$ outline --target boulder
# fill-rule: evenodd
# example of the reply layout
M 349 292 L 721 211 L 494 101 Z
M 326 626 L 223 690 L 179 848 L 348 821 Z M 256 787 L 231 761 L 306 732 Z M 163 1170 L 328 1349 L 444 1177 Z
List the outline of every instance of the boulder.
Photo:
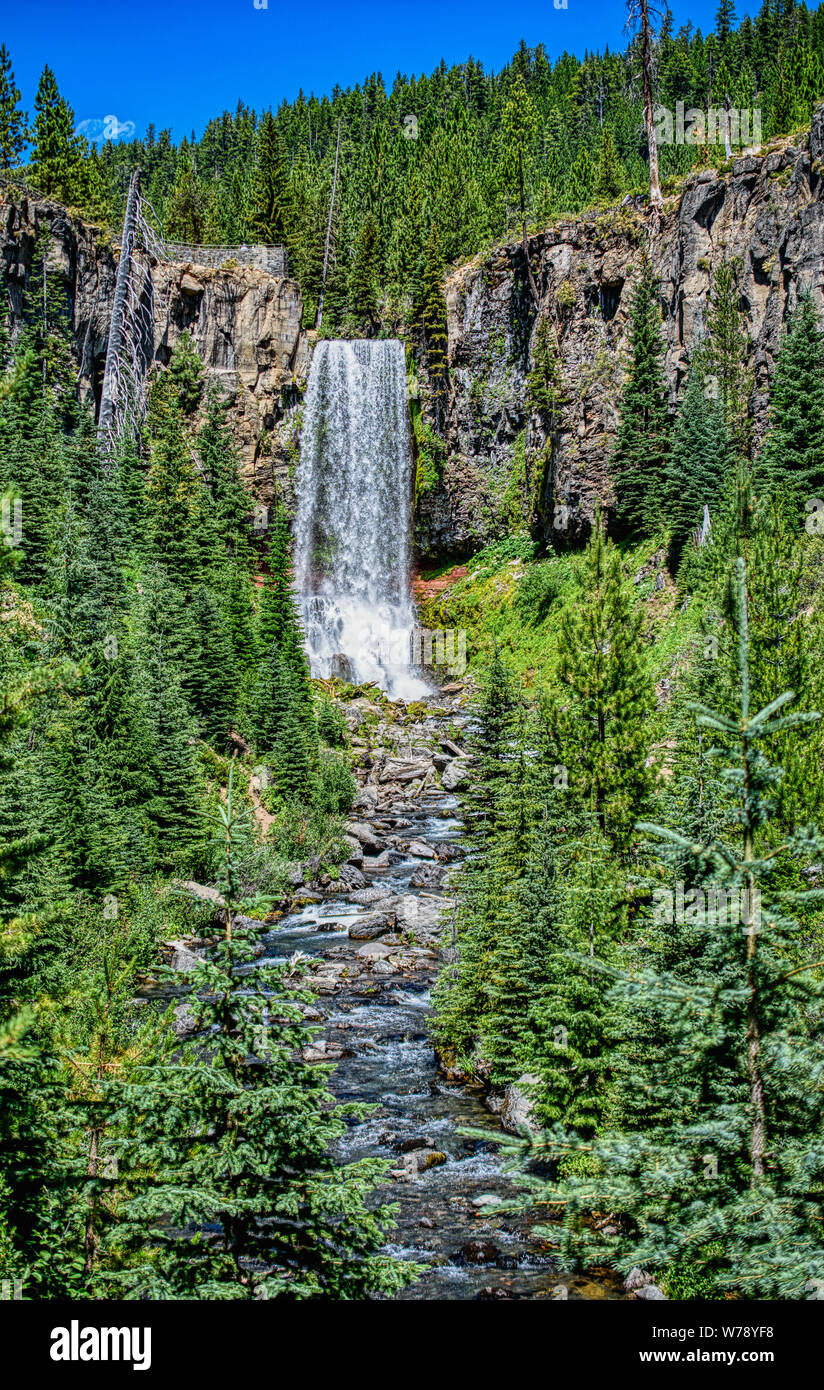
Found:
M 501 1123 L 504 1130 L 512 1134 L 517 1134 L 524 1130 L 534 1133 L 539 1132 L 540 1127 L 535 1118 L 533 1101 L 527 1089 L 539 1083 L 540 1078 L 533 1074 L 525 1074 L 506 1089 L 501 1110 Z
M 224 898 L 216 888 L 189 880 L 174 880 L 174 886 L 183 889 L 199 899 L 218 907 L 224 907 Z
M 193 1010 L 188 1003 L 183 1003 L 176 1006 L 173 1011 L 172 1030 L 176 1037 L 183 1038 L 189 1036 L 195 1031 L 195 1022 Z
M 435 851 L 430 845 L 419 839 L 415 839 L 408 846 L 408 854 L 418 858 L 435 860 Z
M 431 767 L 430 759 L 422 760 L 387 758 L 379 774 L 379 781 L 383 784 L 392 782 L 407 783 L 424 777 Z
M 375 853 L 379 853 L 383 847 L 381 842 L 369 825 L 363 822 L 348 822 L 346 828 L 346 835 L 355 839 L 364 847 L 371 850 Z
M 446 1163 L 447 1159 L 445 1154 L 436 1150 L 426 1148 L 404 1154 L 403 1167 L 406 1174 L 413 1176 L 426 1171 L 431 1168 Z
M 415 888 L 428 888 L 432 889 L 441 887 L 446 871 L 442 866 L 426 863 L 416 868 L 409 881 L 410 887 Z
M 382 885 L 376 885 L 372 887 L 363 887 L 348 894 L 347 900 L 361 906 L 371 906 L 382 901 L 387 908 L 388 903 L 384 901 L 393 897 L 390 889 Z
M 397 917 L 394 911 L 384 911 L 372 912 L 357 919 L 350 925 L 348 934 L 351 939 L 369 941 L 394 930 L 397 923 Z
M 172 954 L 170 963 L 171 969 L 179 973 L 188 973 L 201 963 L 201 956 L 193 951 L 181 941 L 172 941 L 164 944 L 172 950 Z
M 466 787 L 469 783 L 469 770 L 466 762 L 456 758 L 448 764 L 442 774 L 441 782 L 444 789 L 448 791 L 455 791 Z
M 346 863 L 359 867 L 363 864 L 364 856 L 363 848 L 359 840 L 348 834 L 343 837 L 343 841 L 349 852 Z
M 350 659 L 343 653 L 336 653 L 331 657 L 330 672 L 332 677 L 339 679 L 349 684 L 355 684 L 355 674 Z
M 637 1290 L 634 1296 L 637 1299 L 645 1301 L 668 1301 L 667 1297 L 659 1287 L 651 1283 Z
M 186 271 L 182 276 L 180 282 L 180 288 L 183 294 L 190 297 L 195 297 L 204 293 L 204 285 L 191 274 Z

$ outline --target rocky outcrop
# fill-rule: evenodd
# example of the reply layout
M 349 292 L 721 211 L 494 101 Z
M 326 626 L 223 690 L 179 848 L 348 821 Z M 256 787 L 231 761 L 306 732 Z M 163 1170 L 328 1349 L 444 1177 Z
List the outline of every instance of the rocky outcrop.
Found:
M 290 475 L 296 457 L 300 394 L 309 368 L 309 346 L 301 330 L 302 302 L 297 282 L 264 268 L 266 260 L 249 256 L 249 264 L 239 265 L 228 250 L 224 264 L 205 266 L 189 261 L 152 263 L 152 358 L 165 365 L 183 331 L 191 333 L 209 374 L 216 379 L 231 404 L 231 417 L 245 475 L 261 502 L 270 503 L 276 488 L 282 497 L 289 489 Z M 37 280 L 44 257 L 48 272 L 65 286 L 79 368 L 78 385 L 82 399 L 99 400 L 119 250 L 100 229 L 55 202 L 0 190 L 0 280 L 10 308 L 12 333 L 23 319 L 25 288 Z
M 798 144 L 783 141 L 722 167 L 690 175 L 677 196 L 668 199 L 658 227 L 649 224 L 647 208 L 633 204 L 564 221 L 530 239 L 531 260 L 541 300 L 536 310 L 529 292 L 520 244 L 506 246 L 457 268 L 447 279 L 450 393 L 445 430 L 448 455 L 440 485 L 420 499 L 417 532 L 419 551 L 429 558 L 465 555 L 508 530 L 527 527 L 557 541 L 580 539 L 586 533 L 598 499 L 608 507 L 613 498 L 608 462 L 617 424 L 617 402 L 625 368 L 631 296 L 645 249 L 659 275 L 670 399 L 675 404 L 690 357 L 703 333 L 713 273 L 726 257 L 739 261 L 740 300 L 752 348 L 754 386 L 751 407 L 757 437 L 763 429 L 768 385 L 785 318 L 802 291 L 810 288 L 819 306 L 824 299 L 824 113 L 816 113 L 809 138 Z M 563 402 L 554 439 L 547 441 L 547 421 L 529 405 L 528 380 L 539 322 L 548 318 L 557 345 Z

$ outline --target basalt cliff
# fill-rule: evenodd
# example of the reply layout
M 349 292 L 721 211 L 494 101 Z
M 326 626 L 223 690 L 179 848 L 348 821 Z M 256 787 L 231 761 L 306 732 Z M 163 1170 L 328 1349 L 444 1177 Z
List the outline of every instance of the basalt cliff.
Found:
M 752 347 L 755 386 L 750 403 L 756 437 L 763 431 L 768 385 L 786 316 L 803 290 L 811 290 L 820 307 L 824 299 L 824 112 L 817 112 L 808 135 L 731 161 L 726 167 L 695 172 L 667 203 L 656 226 L 635 203 L 566 220 L 530 238 L 530 256 L 540 299 L 536 307 L 529 290 L 520 244 L 513 244 L 457 268 L 446 281 L 449 337 L 449 396 L 445 422 L 446 458 L 439 484 L 423 496 L 418 507 L 418 545 L 432 559 L 464 556 L 516 525 L 532 527 L 556 543 L 583 537 L 599 501 L 607 508 L 613 499 L 609 465 L 628 344 L 629 306 L 642 255 L 646 250 L 659 277 L 670 401 L 675 404 L 691 354 L 703 335 L 713 273 L 725 258 L 737 260 L 740 301 Z M 562 404 L 549 449 L 542 416 L 530 408 L 528 380 L 538 324 L 549 315 L 557 345 Z M 519 516 L 523 479 L 530 469 L 541 468 L 532 515 Z
M 695 173 L 667 201 L 657 222 L 636 202 L 572 217 L 530 237 L 529 246 L 539 303 L 531 299 L 520 242 L 505 245 L 455 268 L 446 278 L 449 377 L 442 431 L 446 446 L 439 480 L 419 496 L 415 516 L 416 551 L 423 562 L 463 557 L 509 530 L 527 528 L 554 544 L 581 541 L 599 503 L 608 508 L 613 498 L 609 463 L 627 354 L 630 300 L 642 257 L 647 252 L 660 279 L 666 368 L 672 404 L 678 396 L 691 354 L 703 335 L 713 274 L 725 258 L 737 261 L 741 305 L 751 343 L 754 387 L 750 405 L 756 437 L 763 431 L 768 384 L 787 314 L 806 288 L 824 306 L 824 108 L 807 134 Z M 304 389 L 312 350 L 311 336 L 302 331 L 302 302 L 298 283 L 251 254 L 244 265 L 231 253 L 223 263 L 205 266 L 192 259 L 152 263 L 153 358 L 165 364 L 182 332 L 190 331 L 209 372 L 228 397 L 243 470 L 257 497 L 268 506 L 276 494 L 291 503 Z M 0 277 L 14 328 L 23 315 L 24 286 L 38 276 L 42 261 L 65 285 L 77 357 L 79 390 L 85 399 L 99 397 L 119 250 L 93 225 L 54 202 L 0 191 Z M 528 383 L 539 325 L 549 318 L 557 351 L 561 403 L 550 439 L 544 417 L 532 406 Z

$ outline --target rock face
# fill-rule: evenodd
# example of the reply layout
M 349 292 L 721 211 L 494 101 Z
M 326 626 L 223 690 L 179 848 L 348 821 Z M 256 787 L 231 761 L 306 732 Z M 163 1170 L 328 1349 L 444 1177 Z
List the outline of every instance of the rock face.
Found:
M 502 1128 L 511 1134 L 518 1134 L 525 1130 L 536 1133 L 540 1127 L 535 1119 L 532 1100 L 529 1093 L 531 1087 L 540 1082 L 540 1077 L 530 1074 L 526 1074 L 519 1078 L 518 1082 L 507 1087 L 500 1113 Z
M 657 230 L 649 228 L 647 210 L 631 205 L 566 221 L 530 238 L 531 259 L 540 299 L 537 313 L 528 290 L 521 245 L 509 245 L 458 268 L 447 279 L 450 392 L 445 431 L 449 453 L 440 485 L 420 499 L 417 542 L 422 555 L 439 558 L 466 555 L 509 529 L 527 526 L 557 540 L 580 540 L 587 533 L 597 498 L 608 506 L 613 499 L 608 464 L 617 423 L 616 406 L 625 368 L 631 298 L 645 247 L 660 278 L 667 378 L 673 406 L 682 386 L 689 358 L 703 333 L 713 273 L 725 258 L 738 260 L 740 300 L 753 350 L 755 385 L 751 405 L 757 437 L 763 432 L 768 385 L 786 316 L 803 290 L 810 289 L 820 308 L 824 298 L 824 109 L 815 114 L 809 138 L 796 146 L 784 140 L 723 167 L 692 174 L 678 197 L 668 199 Z M 558 349 L 563 403 L 554 440 L 547 441 L 547 420 L 528 406 L 528 385 L 538 324 L 548 317 Z
M 309 345 L 301 331 L 302 301 L 297 282 L 255 265 L 238 265 L 230 259 L 221 266 L 204 266 L 186 262 L 153 264 L 153 358 L 165 365 L 183 331 L 190 331 L 207 368 L 231 404 L 231 418 L 245 475 L 262 503 L 288 492 L 290 468 L 296 456 L 300 393 L 309 369 Z M 22 320 L 24 289 L 27 277 L 41 272 L 34 262 L 36 241 L 44 240 L 47 271 L 65 284 L 80 371 L 78 382 L 83 399 L 99 399 L 119 251 L 98 228 L 49 200 L 12 194 L 0 188 L 0 239 L 2 246 L 1 284 L 10 304 L 12 333 Z

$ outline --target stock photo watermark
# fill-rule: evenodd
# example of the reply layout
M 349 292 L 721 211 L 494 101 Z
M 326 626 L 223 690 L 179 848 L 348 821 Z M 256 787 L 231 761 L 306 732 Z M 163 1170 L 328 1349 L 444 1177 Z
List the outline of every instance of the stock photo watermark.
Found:
M 446 667 L 449 674 L 461 676 L 465 673 L 467 665 L 466 631 L 451 629 L 432 630 L 416 627 L 412 632 L 411 655 L 412 665 L 433 668 L 440 666 Z
M 655 889 L 653 893 L 653 921 L 658 925 L 741 925 L 745 935 L 758 934 L 761 926 L 761 895 L 758 889 L 727 889 L 716 887 L 686 889 L 684 882 L 678 882 L 673 893 L 670 889 Z
M 728 149 L 739 148 L 743 152 L 756 154 L 761 150 L 762 116 L 760 108 L 718 106 L 709 108 L 705 111 L 699 108 L 685 108 L 684 101 L 677 101 L 674 110 L 662 105 L 656 105 L 653 110 L 656 138 L 659 144 L 696 146 L 718 144 Z
M 113 114 L 108 114 L 100 118 L 88 118 L 79 123 L 74 133 L 85 138 L 92 143 L 112 141 L 116 142 L 121 139 L 127 140 L 134 137 L 136 130 L 135 122 L 131 120 L 121 121 Z
M 22 499 L 12 499 L 4 497 L 0 506 L 0 529 L 2 529 L 3 542 L 7 547 L 16 548 L 22 544 Z

